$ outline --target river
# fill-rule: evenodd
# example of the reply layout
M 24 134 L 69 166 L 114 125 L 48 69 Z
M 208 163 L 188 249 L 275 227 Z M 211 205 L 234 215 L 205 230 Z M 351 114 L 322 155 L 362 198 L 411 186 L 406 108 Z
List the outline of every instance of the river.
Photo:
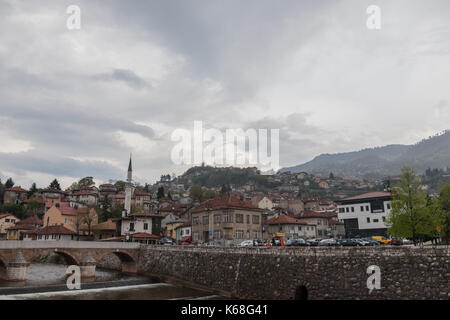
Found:
M 82 282 L 81 290 L 67 290 L 65 286 L 67 265 L 44 263 L 33 263 L 28 267 L 27 274 L 27 281 L 23 282 L 13 282 L 0 280 L 0 300 L 69 300 L 158 300 L 181 299 L 223 299 L 222 297 L 213 295 L 207 292 L 165 283 L 159 283 L 151 280 L 143 276 L 125 275 L 118 271 L 102 269 L 96 269 L 95 279 L 91 279 L 87 282 Z

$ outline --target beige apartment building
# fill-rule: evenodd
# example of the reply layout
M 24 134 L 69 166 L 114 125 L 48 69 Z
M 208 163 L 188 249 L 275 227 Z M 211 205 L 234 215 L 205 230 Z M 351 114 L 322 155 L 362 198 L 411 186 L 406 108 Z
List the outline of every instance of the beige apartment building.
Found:
M 227 194 L 219 198 L 209 200 L 203 203 L 191 211 L 192 231 L 192 239 L 194 243 L 199 241 L 206 242 L 213 241 L 221 245 L 238 244 L 245 240 L 254 239 L 262 239 L 262 209 L 257 207 L 237 196 Z

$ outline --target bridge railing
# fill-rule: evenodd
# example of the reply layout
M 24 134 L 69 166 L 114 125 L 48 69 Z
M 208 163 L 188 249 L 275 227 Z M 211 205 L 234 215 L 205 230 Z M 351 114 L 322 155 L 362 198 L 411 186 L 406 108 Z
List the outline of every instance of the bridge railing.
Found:
M 42 241 L 24 241 L 4 240 L 0 242 L 0 249 L 46 249 L 50 248 L 83 249 L 139 249 L 141 245 L 140 243 L 132 242 L 107 242 L 85 241 Z

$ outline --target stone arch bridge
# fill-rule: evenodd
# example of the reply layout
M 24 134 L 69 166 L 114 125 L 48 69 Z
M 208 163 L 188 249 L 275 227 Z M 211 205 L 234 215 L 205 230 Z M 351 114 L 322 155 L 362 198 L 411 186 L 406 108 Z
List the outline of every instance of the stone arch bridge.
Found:
M 26 280 L 27 269 L 29 264 L 41 256 L 48 253 L 55 253 L 62 256 L 68 264 L 80 266 L 81 276 L 85 278 L 94 277 L 97 263 L 105 256 L 110 254 L 114 254 L 121 260 L 122 266 L 122 272 L 132 274 L 137 273 L 137 267 L 140 245 L 139 243 L 111 242 L 65 241 L 0 241 L 0 278 L 11 281 L 22 281 Z

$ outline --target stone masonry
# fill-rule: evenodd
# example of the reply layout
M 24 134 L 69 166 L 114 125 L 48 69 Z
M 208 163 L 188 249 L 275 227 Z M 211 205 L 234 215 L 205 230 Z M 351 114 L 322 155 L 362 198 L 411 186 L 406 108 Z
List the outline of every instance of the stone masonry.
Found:
M 166 280 L 189 284 L 195 287 L 204 287 L 231 297 L 246 299 L 294 299 L 296 290 L 300 287 L 306 288 L 308 299 L 450 299 L 450 247 L 427 247 L 423 248 L 405 247 L 353 247 L 349 248 L 333 247 L 318 247 L 234 248 L 175 247 L 159 246 L 141 246 L 138 267 L 138 273 L 159 277 Z M 381 273 L 381 289 L 370 292 L 367 286 L 367 268 L 372 265 L 379 265 Z

